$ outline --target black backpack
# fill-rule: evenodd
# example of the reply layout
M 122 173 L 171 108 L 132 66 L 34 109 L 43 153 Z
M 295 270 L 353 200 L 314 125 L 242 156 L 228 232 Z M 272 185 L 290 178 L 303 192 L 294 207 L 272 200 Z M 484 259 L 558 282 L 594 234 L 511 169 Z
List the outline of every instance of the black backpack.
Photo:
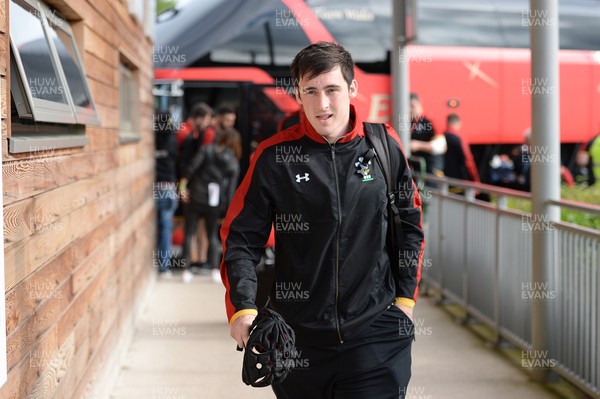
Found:
M 398 209 L 396 205 L 396 186 L 397 176 L 392 173 L 392 168 L 391 164 L 387 130 L 384 124 L 376 124 L 364 122 L 365 136 L 373 151 L 369 151 L 363 162 L 367 163 L 369 159 L 374 157 L 377 163 L 383 172 L 386 182 L 388 197 L 387 205 L 388 211 L 388 223 L 387 240 L 391 265 L 400 265 L 400 252 L 404 247 L 402 224 Z M 400 275 L 400 271 L 399 267 L 392 267 L 392 272 L 395 278 L 399 279 Z M 404 161 L 401 158 L 400 162 Z

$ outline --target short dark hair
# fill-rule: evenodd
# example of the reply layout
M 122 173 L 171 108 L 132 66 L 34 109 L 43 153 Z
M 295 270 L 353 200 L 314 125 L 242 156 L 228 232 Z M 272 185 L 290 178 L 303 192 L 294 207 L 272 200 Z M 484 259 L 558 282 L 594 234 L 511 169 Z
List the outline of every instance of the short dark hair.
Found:
M 420 100 L 418 94 L 414 93 L 410 93 L 409 98 L 409 100 L 414 100 L 418 102 L 420 102 Z
M 447 117 L 447 125 L 454 124 L 452 123 L 457 123 L 461 121 L 459 115 L 455 113 L 450 113 Z
M 301 78 L 310 79 L 332 70 L 339 65 L 343 76 L 349 87 L 354 78 L 354 63 L 351 55 L 345 48 L 338 44 L 331 42 L 317 42 L 306 47 L 299 52 L 293 60 L 290 68 L 294 86 L 298 87 Z
M 190 117 L 193 119 L 200 117 L 202 118 L 207 116 L 208 115 L 212 115 L 212 108 L 204 102 L 200 102 L 193 105 L 192 109 L 190 113 Z
M 219 115 L 231 114 L 235 114 L 236 113 L 234 109 L 232 107 L 228 106 L 220 106 L 217 110 L 216 114 Z

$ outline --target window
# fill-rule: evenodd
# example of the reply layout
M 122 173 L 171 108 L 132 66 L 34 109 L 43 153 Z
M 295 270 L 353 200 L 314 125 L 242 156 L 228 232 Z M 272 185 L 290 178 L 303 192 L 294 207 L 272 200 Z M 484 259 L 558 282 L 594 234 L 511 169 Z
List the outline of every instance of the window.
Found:
M 253 19 L 249 29 L 228 42 L 213 49 L 210 55 L 210 61 L 217 63 L 234 63 L 282 66 L 288 67 L 297 52 L 310 43 L 303 30 L 303 20 L 297 21 L 291 10 L 282 4 L 282 5 L 272 12 L 266 12 Z
M 598 33 L 597 27 L 600 15 L 597 10 L 590 9 L 590 15 L 585 15 L 562 13 L 559 16 L 559 40 L 561 49 L 584 50 L 600 50 L 600 36 Z M 525 48 L 530 46 L 530 36 L 529 29 L 523 26 L 522 15 L 515 13 L 498 13 L 500 19 L 502 23 L 502 27 L 506 35 L 508 43 L 508 47 L 519 48 Z
M 526 48 L 530 46 L 530 34 L 528 24 L 529 2 L 525 0 L 515 0 L 510 2 L 499 0 L 483 2 L 479 0 L 462 0 L 458 2 L 448 2 L 444 0 L 423 0 L 418 2 L 417 44 L 447 46 L 473 46 L 507 48 Z M 597 2 L 590 0 L 582 0 L 575 2 L 559 2 L 560 49 L 600 50 L 600 41 L 597 28 L 600 9 Z M 540 16 L 538 23 L 549 23 Z
M 119 91 L 120 132 L 121 142 L 139 141 L 139 114 L 138 110 L 139 94 L 137 79 L 137 73 L 125 63 L 121 61 L 120 68 Z
M 392 5 L 391 1 L 338 0 L 334 1 L 328 0 L 310 0 L 306 3 L 311 7 L 314 13 L 325 26 L 335 39 L 351 53 L 357 66 L 368 72 L 384 73 L 389 71 L 387 53 L 391 47 L 391 21 Z
M 67 124 L 95 124 L 99 123 L 82 64 L 73 36 L 71 28 L 66 21 L 37 0 L 10 0 L 11 66 L 11 90 L 14 102 L 19 118 L 36 122 L 45 122 Z
M 506 42 L 496 14 L 492 11 L 481 9 L 465 10 L 448 6 L 437 8 L 418 8 L 417 43 L 418 45 L 455 46 L 496 47 L 506 47 Z M 527 29 L 522 30 L 527 34 Z

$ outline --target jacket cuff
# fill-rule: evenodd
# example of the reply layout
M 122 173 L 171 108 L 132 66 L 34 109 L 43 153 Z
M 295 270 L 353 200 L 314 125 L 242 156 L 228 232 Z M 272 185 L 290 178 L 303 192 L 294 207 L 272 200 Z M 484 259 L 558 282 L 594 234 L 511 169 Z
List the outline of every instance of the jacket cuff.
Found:
M 396 297 L 394 303 L 396 304 L 403 305 L 407 306 L 411 308 L 414 308 L 415 304 L 415 301 L 411 299 L 402 297 Z
M 254 316 L 258 315 L 258 311 L 255 309 L 242 309 L 234 314 L 231 318 L 229 322 L 230 325 L 232 325 L 235 321 L 238 318 L 243 315 L 254 315 Z

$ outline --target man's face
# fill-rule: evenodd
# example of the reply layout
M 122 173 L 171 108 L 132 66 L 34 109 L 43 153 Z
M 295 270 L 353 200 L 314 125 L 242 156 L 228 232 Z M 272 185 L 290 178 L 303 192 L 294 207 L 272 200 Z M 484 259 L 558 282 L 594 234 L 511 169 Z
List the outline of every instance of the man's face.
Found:
M 227 113 L 222 115 L 218 115 L 218 123 L 220 128 L 223 129 L 229 129 L 234 127 L 236 119 L 236 114 L 234 113 Z
M 461 127 L 461 123 L 460 121 L 456 121 L 449 124 L 449 127 L 455 131 L 460 131 Z
M 357 96 L 357 81 L 353 80 L 349 87 L 343 76 L 340 67 L 336 66 L 335 68 L 309 80 L 301 77 L 296 93 L 296 100 L 303 108 L 308 120 L 315 130 L 329 142 L 334 142 L 350 131 L 350 100 Z
M 208 115 L 204 117 L 197 117 L 193 119 L 193 126 L 196 131 L 201 131 L 206 129 L 210 123 L 211 117 L 212 116 Z
M 410 110 L 412 119 L 417 119 L 421 117 L 423 113 L 423 109 L 421 103 L 417 100 L 414 99 L 410 100 Z

